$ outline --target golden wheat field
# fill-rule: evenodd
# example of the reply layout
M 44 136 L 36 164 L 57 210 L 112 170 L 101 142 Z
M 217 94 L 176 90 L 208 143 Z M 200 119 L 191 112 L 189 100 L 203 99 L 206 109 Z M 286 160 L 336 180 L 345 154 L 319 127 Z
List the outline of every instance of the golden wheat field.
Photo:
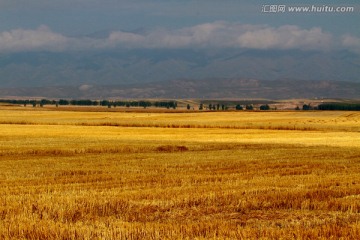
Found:
M 360 112 L 285 111 L 271 112 L 150 112 L 98 111 L 85 108 L 71 109 L 15 107 L 0 106 L 0 239 L 360 239 Z

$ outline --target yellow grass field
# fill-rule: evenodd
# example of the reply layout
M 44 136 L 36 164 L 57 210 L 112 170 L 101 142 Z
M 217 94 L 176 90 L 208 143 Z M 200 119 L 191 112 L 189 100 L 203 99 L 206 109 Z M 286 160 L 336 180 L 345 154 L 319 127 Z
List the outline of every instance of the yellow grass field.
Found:
M 271 112 L 150 112 L 98 111 L 94 108 L 39 108 L 0 106 L 0 239 L 360 239 L 360 112 L 285 111 Z

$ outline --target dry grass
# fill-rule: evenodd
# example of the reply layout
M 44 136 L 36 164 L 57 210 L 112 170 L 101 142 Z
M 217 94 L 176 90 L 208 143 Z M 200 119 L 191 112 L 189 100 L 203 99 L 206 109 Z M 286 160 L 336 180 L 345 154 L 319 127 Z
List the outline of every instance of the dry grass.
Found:
M 54 111 L 26 109 L 10 109 L 3 106 L 0 112 L 0 213 L 0 239 L 332 239 L 358 239 L 360 235 L 360 149 L 359 113 L 351 112 L 306 112 L 178 113 L 123 113 Z
M 328 131 L 337 131 L 360 132 L 360 113 L 356 112 L 330 111 L 326 112 L 318 111 L 300 111 L 294 112 L 289 111 L 269 112 L 247 112 L 243 111 L 237 112 L 181 112 L 171 111 L 167 113 L 157 112 L 145 112 L 149 110 L 144 109 L 140 112 L 95 112 L 98 108 L 87 107 L 58 108 L 62 111 L 56 111 L 56 108 L 48 108 L 38 109 L 18 107 L 14 107 L 10 110 L 0 110 L 1 114 L 0 124 L 45 125 L 73 125 L 86 126 L 143 127 L 176 128 L 220 128 L 243 129 L 296 130 L 307 131 L 305 130 Z M 105 108 L 99 108 L 103 111 Z

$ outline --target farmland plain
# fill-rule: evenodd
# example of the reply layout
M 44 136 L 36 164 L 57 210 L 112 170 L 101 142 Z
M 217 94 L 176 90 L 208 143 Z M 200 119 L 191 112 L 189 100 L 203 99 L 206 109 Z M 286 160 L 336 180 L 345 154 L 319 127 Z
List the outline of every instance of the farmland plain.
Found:
M 260 239 L 357 239 L 360 234 L 360 112 L 285 111 L 265 112 L 154 112 L 150 110 L 138 112 L 117 111 L 113 112 L 98 111 L 94 108 L 39 108 L 0 106 L 0 229 L 0 239 Z

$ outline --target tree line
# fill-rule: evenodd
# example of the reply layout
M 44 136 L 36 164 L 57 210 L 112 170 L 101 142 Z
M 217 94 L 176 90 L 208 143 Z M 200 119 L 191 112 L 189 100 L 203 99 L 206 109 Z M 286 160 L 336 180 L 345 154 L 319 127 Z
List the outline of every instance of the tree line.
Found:
M 330 110 L 349 111 L 360 111 L 360 104 L 352 103 L 323 103 L 316 106 L 312 106 L 309 104 L 304 104 L 302 108 L 302 110 Z M 298 108 L 297 106 L 296 110 L 300 110 L 299 106 Z
M 325 104 L 320 104 L 318 107 L 319 110 L 338 110 L 355 111 L 360 111 L 360 104 L 341 103 L 323 103 Z
M 66 99 L 52 100 L 45 99 L 37 100 L 24 100 L 4 99 L 0 99 L 0 103 L 4 103 L 22 105 L 26 106 L 31 105 L 34 107 L 38 106 L 42 107 L 46 105 L 67 106 L 65 105 L 80 106 L 107 106 L 108 108 L 117 107 L 144 107 L 142 108 L 152 107 L 172 109 L 177 109 L 178 105 L 177 101 L 148 101 L 144 100 L 136 101 L 123 101 L 103 100 L 77 99 L 70 100 Z M 231 109 L 240 110 L 254 110 L 255 108 L 252 104 L 248 104 L 244 105 L 232 103 L 236 105 L 229 106 L 228 104 L 212 103 L 207 104 L 201 103 L 198 105 L 198 109 L 200 110 L 223 111 Z M 270 106 L 267 104 L 259 106 L 259 110 L 270 110 Z M 186 109 L 188 110 L 195 109 L 193 105 L 187 104 Z
M 142 108 L 152 107 L 172 109 L 176 109 L 178 105 L 176 101 L 148 101 L 144 100 L 136 101 L 122 101 L 100 100 L 91 100 L 87 99 L 73 100 L 62 99 L 58 100 L 50 100 L 46 99 L 36 100 L 26 100 L 4 99 L 0 99 L 0 103 L 4 103 L 22 105 L 26 106 L 29 105 L 36 106 L 55 105 L 57 106 L 62 105 L 85 106 L 106 106 L 110 108 L 119 106 L 120 107 L 144 107 Z M 302 110 L 329 110 L 360 111 L 360 103 L 323 103 L 315 107 L 314 107 L 309 104 L 305 104 L 302 106 Z M 229 107 L 228 105 L 216 103 L 211 103 L 207 105 L 200 103 L 199 106 L 199 110 L 207 110 L 220 111 L 229 110 L 229 108 L 232 108 L 236 110 L 254 110 L 254 106 L 250 104 L 243 105 L 237 104 L 234 107 Z M 270 105 L 266 104 L 259 107 L 260 110 L 270 110 Z M 189 111 L 194 108 L 188 103 L 186 107 Z M 295 110 L 301 110 L 298 106 Z
M 79 100 L 66 100 L 68 99 L 52 100 L 45 99 L 37 100 L 20 100 L 4 99 L 0 99 L 0 103 L 4 103 L 22 105 L 26 106 L 28 105 L 39 106 L 50 105 L 63 106 L 67 105 L 80 106 L 100 106 L 115 107 L 119 106 L 128 107 L 153 107 L 151 106 L 157 107 L 170 108 L 177 109 L 177 101 L 158 101 L 154 102 L 148 101 L 121 101 L 99 100 L 101 101 L 85 99 Z

